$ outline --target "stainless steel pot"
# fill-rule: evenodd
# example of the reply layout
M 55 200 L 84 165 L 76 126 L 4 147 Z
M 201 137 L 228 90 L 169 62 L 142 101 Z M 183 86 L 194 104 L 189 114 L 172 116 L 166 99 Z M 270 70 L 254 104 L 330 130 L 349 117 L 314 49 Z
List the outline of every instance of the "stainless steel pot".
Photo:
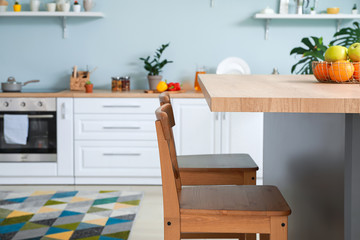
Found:
M 1 83 L 1 87 L 3 92 L 21 92 L 22 88 L 22 86 L 24 86 L 30 83 L 36 83 L 41 81 L 39 80 L 33 80 L 25 82 L 26 83 L 16 82 L 16 81 L 14 77 L 9 77 L 7 81 L 8 82 L 5 82 Z

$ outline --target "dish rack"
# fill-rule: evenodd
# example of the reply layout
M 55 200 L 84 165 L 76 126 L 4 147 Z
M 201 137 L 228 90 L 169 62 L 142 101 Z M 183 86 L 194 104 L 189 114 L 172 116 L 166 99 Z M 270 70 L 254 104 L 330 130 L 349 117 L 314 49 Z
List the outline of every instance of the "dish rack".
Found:
M 360 83 L 360 62 L 353 62 L 345 61 L 331 62 L 321 61 L 323 62 L 317 61 L 312 61 L 312 67 L 313 73 L 315 77 L 319 82 L 324 83 L 345 83 L 349 84 L 354 83 Z

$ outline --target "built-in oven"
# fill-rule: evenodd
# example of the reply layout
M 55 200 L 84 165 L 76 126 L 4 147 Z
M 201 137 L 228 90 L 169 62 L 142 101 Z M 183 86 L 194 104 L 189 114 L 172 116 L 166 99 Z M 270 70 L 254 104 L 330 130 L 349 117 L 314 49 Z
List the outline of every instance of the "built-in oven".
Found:
M 55 98 L 0 98 L 0 162 L 57 162 L 57 145 L 56 100 Z M 24 117 L 28 127 L 26 128 L 27 134 L 27 138 L 26 143 L 19 144 L 15 143 L 9 143 L 5 136 L 5 128 L 10 124 L 7 119 L 6 125 L 4 118 L 9 119 L 9 115 L 14 118 Z M 15 116 L 17 115 L 24 115 L 22 116 Z

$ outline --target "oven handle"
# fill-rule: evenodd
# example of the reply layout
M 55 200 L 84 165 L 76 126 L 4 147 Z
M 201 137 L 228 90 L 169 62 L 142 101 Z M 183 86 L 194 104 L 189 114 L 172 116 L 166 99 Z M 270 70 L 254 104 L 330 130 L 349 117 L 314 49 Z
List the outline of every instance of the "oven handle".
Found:
M 28 118 L 31 119 L 50 119 L 55 117 L 52 115 L 28 115 Z M 4 115 L 0 115 L 0 118 L 4 118 Z

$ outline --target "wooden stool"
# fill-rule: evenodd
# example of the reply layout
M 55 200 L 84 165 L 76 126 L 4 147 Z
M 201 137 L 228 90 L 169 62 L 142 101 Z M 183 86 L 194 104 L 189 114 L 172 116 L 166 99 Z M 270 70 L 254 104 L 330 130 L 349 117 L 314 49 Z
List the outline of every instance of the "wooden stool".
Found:
M 243 239 L 243 233 L 257 233 L 270 234 L 270 240 L 287 240 L 287 223 L 291 210 L 278 189 L 273 186 L 193 186 L 183 187 L 180 176 L 176 155 L 172 149 L 171 144 L 173 137 L 172 127 L 175 125 L 171 119 L 172 109 L 170 104 L 166 104 L 156 110 L 156 127 L 160 157 L 162 178 L 164 213 L 164 232 L 165 240 L 177 240 L 197 234 L 204 234 L 203 236 L 211 234 L 215 237 L 223 238 L 227 234 Z

